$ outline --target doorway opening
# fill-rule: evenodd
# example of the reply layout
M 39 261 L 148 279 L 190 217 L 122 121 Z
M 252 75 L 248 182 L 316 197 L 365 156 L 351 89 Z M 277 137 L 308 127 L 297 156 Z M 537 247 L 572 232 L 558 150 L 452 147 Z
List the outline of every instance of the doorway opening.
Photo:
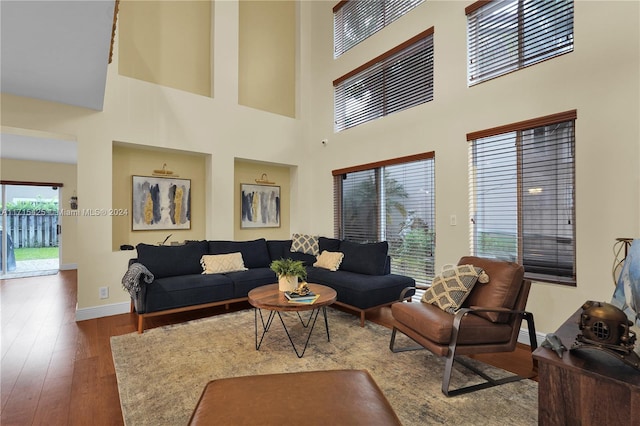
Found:
M 4 182 L 0 185 L 2 213 L 0 225 L 0 278 L 13 278 L 53 274 L 58 273 L 60 266 L 60 227 L 58 219 L 59 205 L 59 189 L 62 183 Z

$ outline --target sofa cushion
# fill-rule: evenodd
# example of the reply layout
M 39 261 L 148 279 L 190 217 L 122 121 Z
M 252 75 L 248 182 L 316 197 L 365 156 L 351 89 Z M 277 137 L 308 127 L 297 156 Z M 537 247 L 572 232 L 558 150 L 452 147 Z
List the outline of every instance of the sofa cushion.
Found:
M 242 254 L 239 252 L 232 253 L 217 255 L 203 255 L 201 259 L 201 263 L 203 270 L 202 274 L 207 274 L 222 273 L 238 271 L 246 271 L 247 269 L 244 265 Z
M 146 303 L 145 312 L 150 312 L 196 305 L 221 301 L 233 298 L 234 290 L 234 285 L 233 281 L 223 274 L 202 274 L 199 272 L 196 274 L 161 278 L 156 280 L 150 285 L 146 287 Z
M 245 267 L 249 268 L 268 267 L 271 261 L 266 240 L 263 238 L 250 241 L 208 241 L 208 254 L 225 254 L 237 252 L 241 252 Z
M 470 265 L 452 265 L 449 267 L 445 267 L 442 272 L 433 279 L 431 286 L 423 295 L 421 299 L 422 302 L 435 305 L 447 312 L 453 314 L 459 309 L 478 281 L 481 274 L 484 278 L 482 282 L 486 283 L 488 279 L 481 268 Z
M 381 275 L 385 274 L 385 267 L 387 259 L 388 245 L 387 241 L 372 243 L 356 243 L 346 240 L 341 242 L 339 251 L 344 253 L 344 258 L 339 269 L 352 272 L 370 275 Z
M 194 274 L 200 274 L 202 270 L 200 263 L 201 256 L 206 254 L 207 246 L 207 242 L 195 241 L 178 246 L 158 246 L 141 243 L 136 246 L 138 263 L 141 263 L 151 271 L 156 279 L 166 277 Z
M 268 250 L 271 261 L 285 258 L 289 256 L 292 240 L 268 240 L 267 243 Z
M 274 272 L 269 268 L 255 268 L 240 272 L 231 272 L 224 275 L 234 282 L 234 293 L 233 297 L 236 298 L 247 297 L 249 291 L 257 287 L 269 284 L 273 284 L 278 281 Z
M 319 245 L 318 238 L 319 237 L 305 234 L 294 233 L 292 236 L 291 252 L 298 252 L 315 256 L 319 255 Z
M 322 251 L 338 252 L 340 248 L 341 240 L 339 239 L 323 237 L 319 237 L 318 240 L 319 252 L 322 253 Z
M 310 267 L 307 270 L 307 282 L 330 286 L 337 292 L 337 300 L 360 309 L 365 309 L 388 304 L 398 301 L 400 294 L 405 287 L 415 287 L 415 279 L 406 276 L 391 274 L 374 276 L 340 270 L 334 272 L 324 268 Z M 416 290 L 410 290 L 407 294 L 408 298 L 413 295 Z
M 337 271 L 342 261 L 344 254 L 340 252 L 330 252 L 324 249 L 318 257 L 316 261 L 313 265 L 314 267 L 318 267 L 330 270 L 331 271 Z

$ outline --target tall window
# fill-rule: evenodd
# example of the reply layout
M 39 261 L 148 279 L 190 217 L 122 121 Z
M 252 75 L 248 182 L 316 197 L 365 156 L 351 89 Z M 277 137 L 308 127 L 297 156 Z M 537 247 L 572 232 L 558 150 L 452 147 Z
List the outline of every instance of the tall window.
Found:
M 466 8 L 468 28 L 468 81 L 470 86 L 481 82 L 568 52 L 573 51 L 573 0 L 496 0 L 491 2 L 479 1 Z
M 515 261 L 524 265 L 526 275 L 531 279 L 560 283 L 575 284 L 576 273 L 575 266 L 574 153 L 574 128 L 576 110 L 466 135 L 470 145 L 470 177 L 471 241 L 472 253 L 477 256 Z
M 341 1 L 333 7 L 334 19 L 334 57 L 337 57 L 402 16 L 423 2 L 425 0 L 350 0 L 348 1 Z
M 406 157 L 334 171 L 334 189 L 335 235 L 340 238 L 358 242 L 388 241 L 391 259 L 391 272 L 412 277 L 418 282 L 424 284 L 430 282 L 434 275 L 435 226 L 434 169 L 434 156 L 432 152 L 414 156 Z
M 334 81 L 335 130 L 340 131 L 389 114 L 433 100 L 433 27 Z

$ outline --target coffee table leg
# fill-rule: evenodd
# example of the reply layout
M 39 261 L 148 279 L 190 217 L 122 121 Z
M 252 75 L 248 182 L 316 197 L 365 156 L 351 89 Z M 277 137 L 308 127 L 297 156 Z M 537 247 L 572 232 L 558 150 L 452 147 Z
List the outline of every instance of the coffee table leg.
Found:
M 293 341 L 284 321 L 279 311 L 276 312 L 281 322 L 291 344 L 298 358 L 302 358 L 305 352 L 316 322 L 320 309 L 313 309 L 311 314 L 313 317 L 313 321 L 310 328 L 306 338 L 305 344 L 301 352 L 298 351 L 294 342 Z
M 266 323 L 265 322 L 261 310 L 257 308 L 254 308 L 254 322 L 255 338 L 255 342 L 256 350 L 259 350 L 262 342 L 272 323 L 273 319 L 275 316 L 275 311 L 270 311 Z M 262 334 L 258 343 L 258 311 L 259 311 L 261 323 L 262 323 Z
M 322 308 L 324 317 L 325 325 L 327 336 L 327 340 L 330 341 L 329 328 L 328 321 L 327 317 L 326 306 L 323 306 Z

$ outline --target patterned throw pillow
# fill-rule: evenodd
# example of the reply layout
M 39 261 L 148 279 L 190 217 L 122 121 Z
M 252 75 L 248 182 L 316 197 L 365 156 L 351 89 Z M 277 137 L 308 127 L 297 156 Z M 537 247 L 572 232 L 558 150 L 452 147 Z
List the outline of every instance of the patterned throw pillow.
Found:
M 325 250 L 317 257 L 317 261 L 313 265 L 314 267 L 318 267 L 331 270 L 329 271 L 337 271 L 342 261 L 344 254 L 340 252 L 330 252 Z
M 425 291 L 421 301 L 426 303 L 433 304 L 445 311 L 453 314 L 459 309 L 477 282 L 485 283 L 488 282 L 488 277 L 482 268 L 475 267 L 472 265 L 452 265 L 443 267 L 442 273 L 433 279 L 431 287 Z
M 248 270 L 244 265 L 242 255 L 240 252 L 216 255 L 203 255 L 200 261 L 203 269 L 202 274 L 209 274 L 222 273 Z
M 292 236 L 292 244 L 290 250 L 292 252 L 299 252 L 316 256 L 319 254 L 319 246 L 318 237 L 310 235 L 294 233 Z

